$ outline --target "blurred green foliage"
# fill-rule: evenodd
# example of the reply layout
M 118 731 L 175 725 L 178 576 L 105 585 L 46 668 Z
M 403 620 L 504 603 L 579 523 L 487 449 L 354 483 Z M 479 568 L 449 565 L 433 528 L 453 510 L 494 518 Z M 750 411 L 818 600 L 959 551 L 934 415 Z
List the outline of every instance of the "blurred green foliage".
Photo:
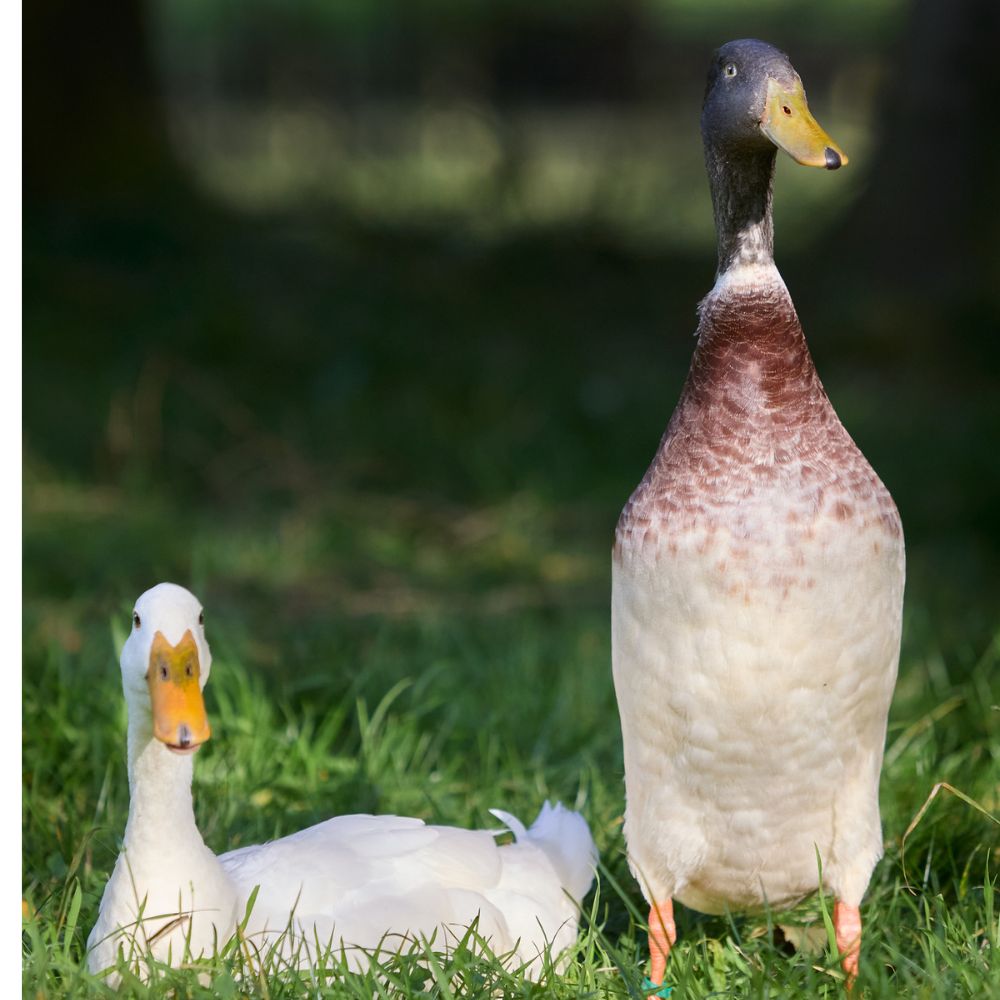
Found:
M 835 30 L 838 42 L 855 37 L 863 41 L 894 28 L 904 7 L 903 0 L 848 0 L 834 5 L 817 0 L 757 0 L 751 12 L 742 0 L 635 0 L 629 7 L 660 28 L 702 36 L 736 20 L 752 17 L 759 23 L 773 28 L 793 21 L 792 31 L 813 36 Z M 245 0 L 240 4 L 229 0 L 161 0 L 153 5 L 163 31 L 196 30 L 218 40 L 217 35 L 224 26 L 241 25 L 255 18 L 266 18 L 271 23 L 298 23 L 326 33 L 353 31 L 353 40 L 379 31 L 386 23 L 404 14 L 408 5 L 402 2 L 374 2 L 370 0 L 341 0 L 335 4 L 319 0 L 301 0 L 293 6 L 278 0 Z M 506 20 L 526 21 L 552 19 L 571 24 L 622 6 L 611 0 L 574 0 L 570 4 L 547 0 L 497 0 L 470 4 L 467 0 L 428 0 L 412 15 L 434 28 L 464 26 L 487 30 L 490 24 Z

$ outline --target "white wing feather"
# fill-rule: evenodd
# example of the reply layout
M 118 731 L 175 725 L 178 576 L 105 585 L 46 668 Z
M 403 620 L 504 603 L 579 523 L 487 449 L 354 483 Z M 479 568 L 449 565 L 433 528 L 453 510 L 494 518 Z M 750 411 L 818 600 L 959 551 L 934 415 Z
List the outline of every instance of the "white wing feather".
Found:
M 434 939 L 444 947 L 454 944 L 472 922 L 497 955 L 516 949 L 519 959 L 536 969 L 547 945 L 554 956 L 573 943 L 577 932 L 578 900 L 585 895 L 593 879 L 596 851 L 585 821 L 579 814 L 546 803 L 530 830 L 515 817 L 498 809 L 493 811 L 518 837 L 515 844 L 498 846 L 489 832 L 426 825 L 418 819 L 390 816 L 353 815 L 333 818 L 280 840 L 231 852 L 218 859 L 244 898 L 260 886 L 246 934 L 261 941 L 291 927 L 306 940 L 370 951 L 380 946 L 394 950 L 415 937 Z

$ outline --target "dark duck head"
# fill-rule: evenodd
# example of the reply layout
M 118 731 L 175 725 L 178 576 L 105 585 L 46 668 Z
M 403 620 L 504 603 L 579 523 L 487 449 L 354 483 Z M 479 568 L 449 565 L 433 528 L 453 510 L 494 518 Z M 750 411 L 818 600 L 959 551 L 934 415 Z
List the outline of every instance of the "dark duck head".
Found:
M 779 147 L 800 164 L 834 170 L 848 163 L 847 156 L 819 125 L 809 111 L 802 82 L 785 54 L 776 48 L 754 38 L 728 42 L 716 52 L 709 73 L 701 120 L 701 126 L 717 231 L 720 276 L 735 267 L 770 264 L 773 260 L 773 231 L 771 197 L 776 152 Z

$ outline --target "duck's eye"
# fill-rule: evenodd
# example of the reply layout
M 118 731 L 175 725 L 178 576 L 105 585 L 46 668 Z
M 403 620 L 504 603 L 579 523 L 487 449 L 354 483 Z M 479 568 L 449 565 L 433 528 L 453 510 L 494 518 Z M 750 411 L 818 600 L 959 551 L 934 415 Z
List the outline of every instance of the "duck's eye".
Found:
M 204 626 L 204 613 L 203 611 L 199 613 L 198 623 L 200 626 Z
M 138 613 L 134 611 L 133 614 L 133 625 L 135 629 L 139 629 L 141 626 L 141 621 L 140 617 Z
M 735 77 L 737 74 L 737 66 L 733 63 L 728 63 L 724 68 L 724 72 L 725 76 L 730 77 Z

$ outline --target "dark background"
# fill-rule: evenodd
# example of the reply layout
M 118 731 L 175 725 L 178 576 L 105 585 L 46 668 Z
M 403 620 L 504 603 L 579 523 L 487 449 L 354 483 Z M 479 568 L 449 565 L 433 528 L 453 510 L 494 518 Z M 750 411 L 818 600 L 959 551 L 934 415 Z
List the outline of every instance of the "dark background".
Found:
M 714 250 L 697 120 L 711 50 L 731 37 L 759 36 L 787 50 L 803 78 L 817 117 L 852 156 L 849 169 L 831 175 L 781 162 L 777 187 L 777 257 L 839 415 L 899 502 L 908 550 L 907 643 L 946 649 L 968 663 L 992 636 L 1000 606 L 1000 318 L 998 5 L 991 2 L 770 3 L 751 15 L 736 3 L 588 0 L 578 3 L 280 3 L 275 0 L 81 3 L 49 0 L 24 6 L 24 581 L 27 653 L 52 643 L 79 646 L 81 622 L 118 611 L 158 578 L 209 587 L 213 607 L 253 628 L 253 662 L 286 671 L 330 641 L 332 623 L 439 614 L 472 617 L 603 614 L 608 600 L 608 556 L 615 517 L 654 452 L 690 358 L 696 303 L 713 284 Z M 309 622 L 299 646 L 284 638 Z

